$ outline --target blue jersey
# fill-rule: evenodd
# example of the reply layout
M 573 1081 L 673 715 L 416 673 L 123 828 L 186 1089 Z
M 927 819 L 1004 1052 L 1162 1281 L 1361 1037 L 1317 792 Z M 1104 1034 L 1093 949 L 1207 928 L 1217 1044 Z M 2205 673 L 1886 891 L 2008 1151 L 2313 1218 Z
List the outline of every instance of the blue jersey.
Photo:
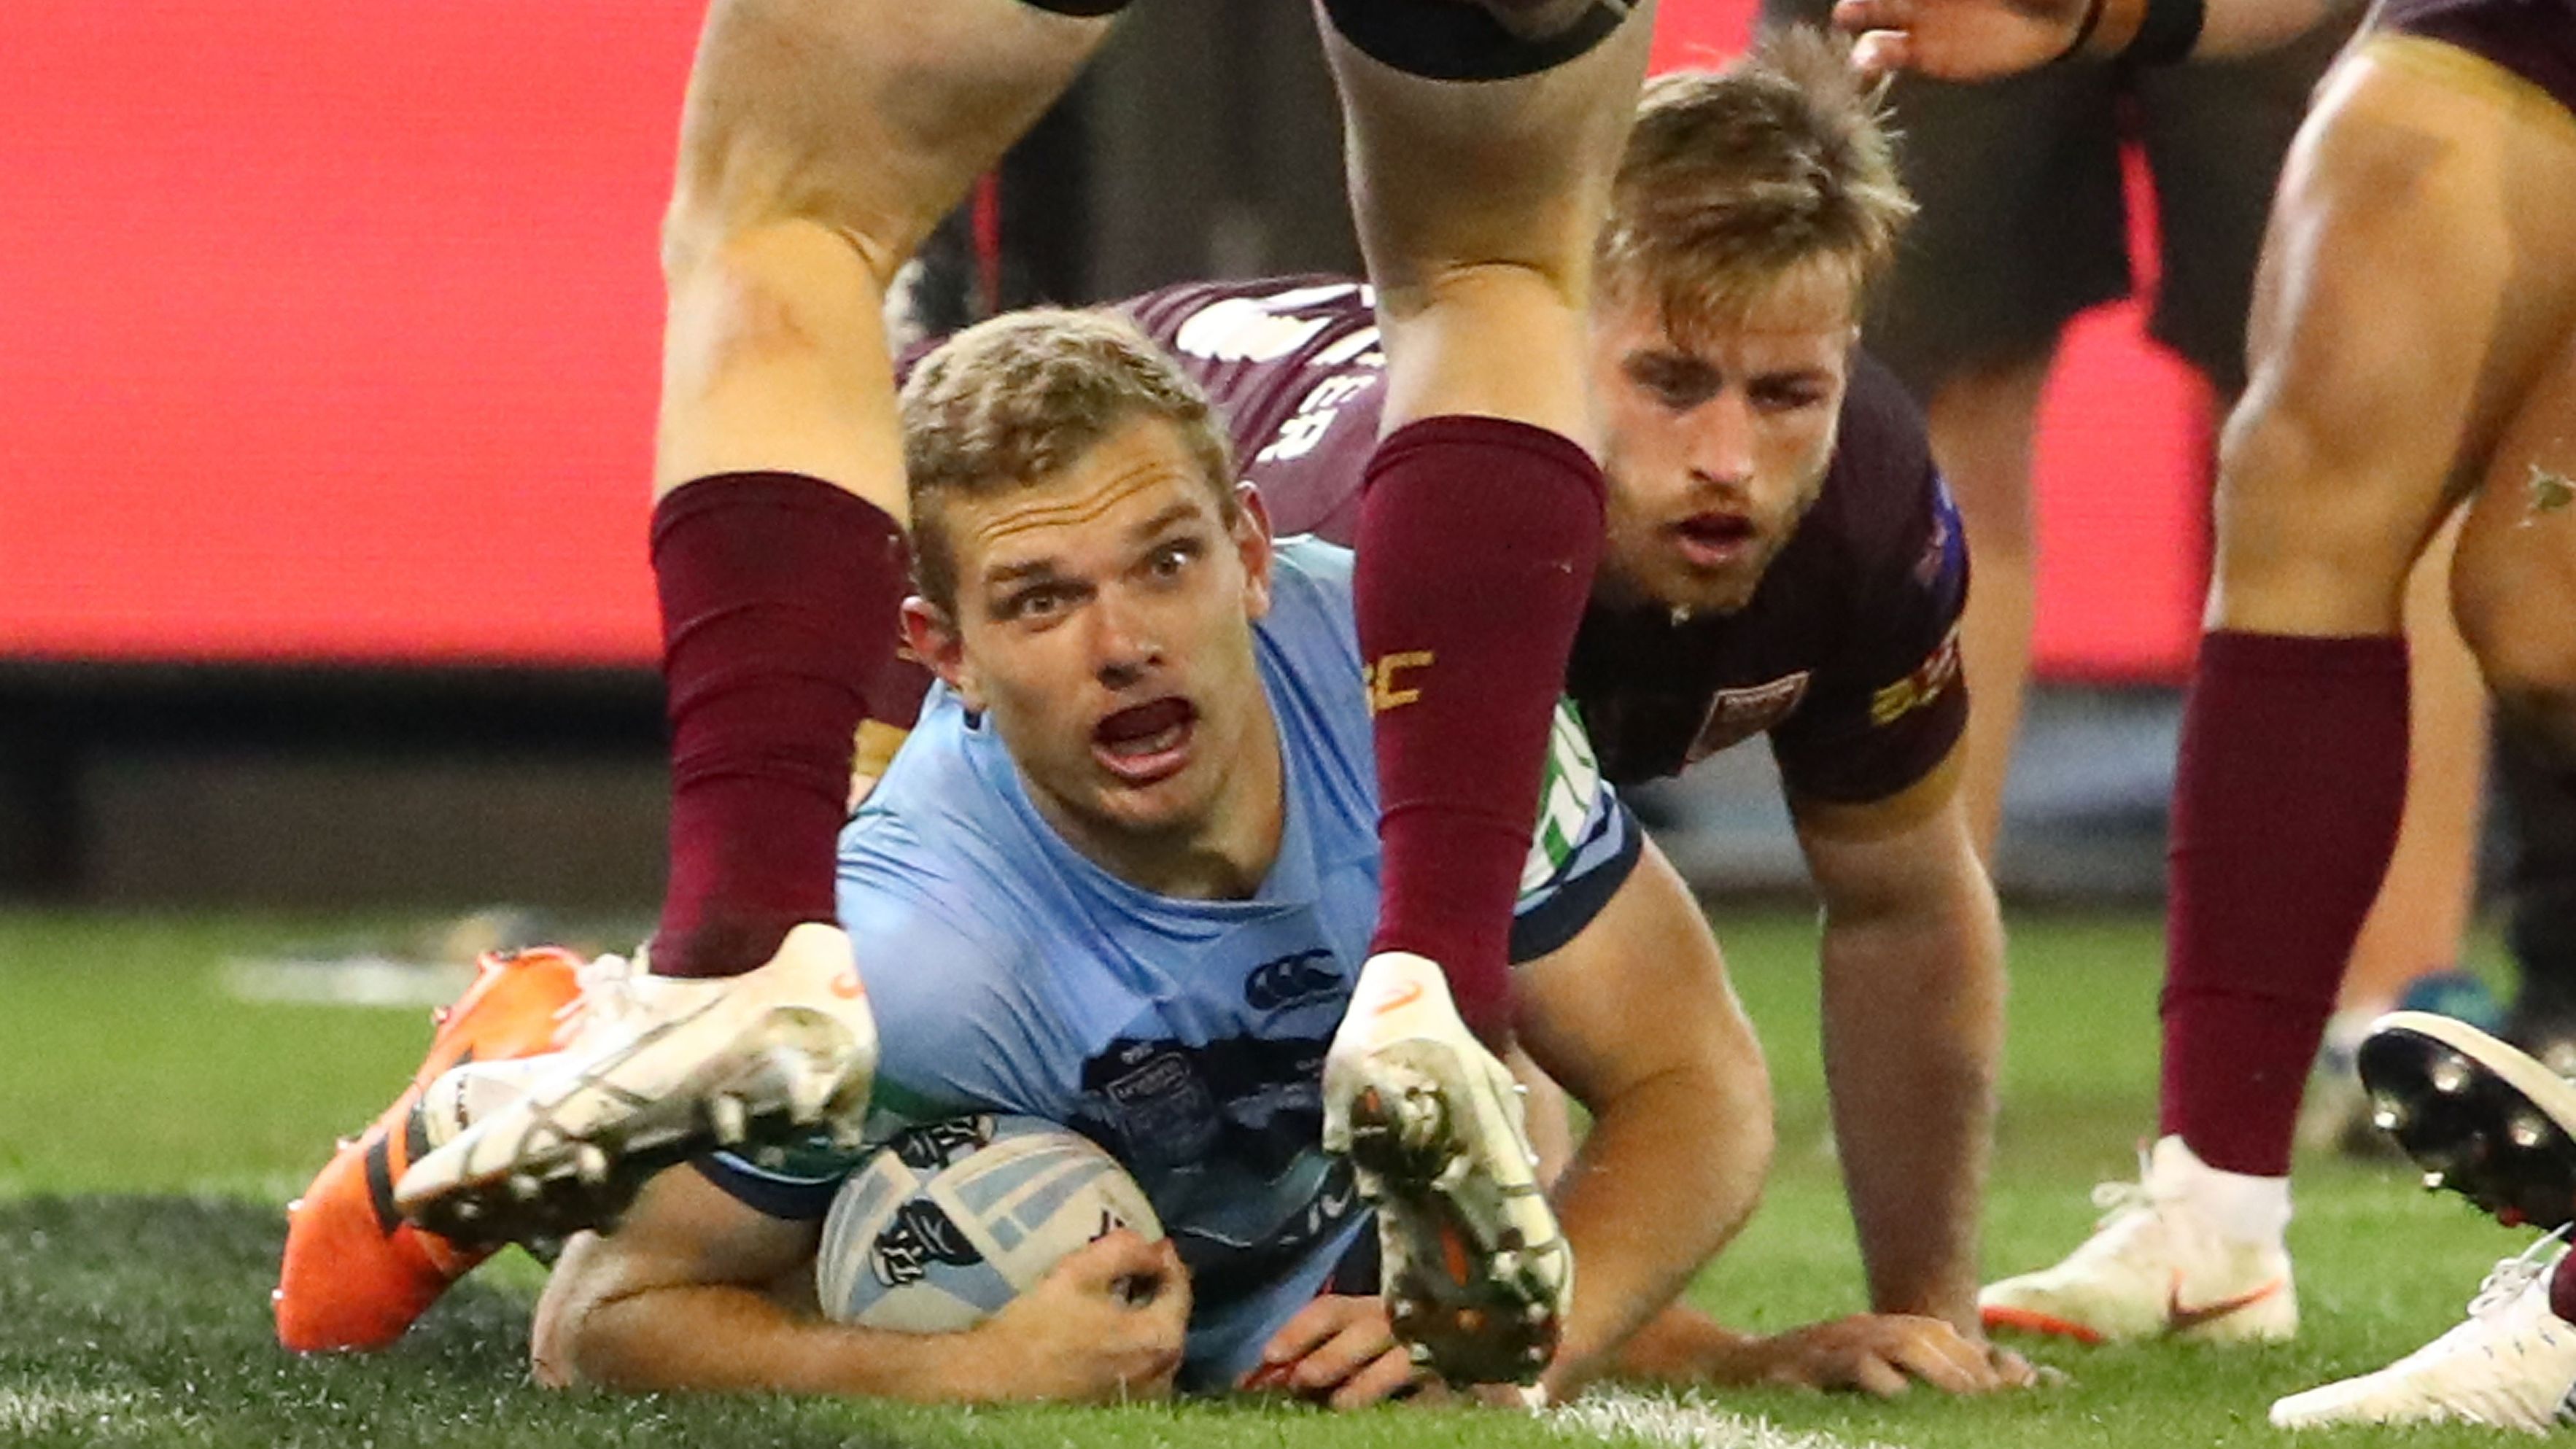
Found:
M 1321 1064 L 1372 936 L 1380 893 L 1374 760 L 1344 550 L 1294 539 L 1279 546 L 1270 614 L 1255 627 L 1258 664 L 1283 744 L 1285 806 L 1278 859 L 1249 899 L 1185 900 L 1154 895 L 1114 877 L 1069 847 L 1040 817 L 1000 739 L 941 690 L 840 843 L 839 899 L 883 1043 L 868 1134 L 872 1145 L 912 1126 L 982 1112 L 1015 1112 L 1064 1124 L 1101 1144 L 1136 1177 L 1191 1273 L 1194 1296 L 1183 1383 L 1220 1388 L 1256 1363 L 1262 1342 L 1323 1287 L 1366 1223 L 1343 1164 L 1320 1151 Z M 1538 834 L 1512 936 L 1515 959 L 1530 959 L 1572 938 L 1624 879 L 1641 845 L 1637 827 L 1601 780 L 1579 728 L 1563 713 L 1554 743 Z M 705 1170 L 746 1203 L 783 1216 L 820 1217 L 855 1161 L 811 1149 L 759 1162 L 719 1156 Z

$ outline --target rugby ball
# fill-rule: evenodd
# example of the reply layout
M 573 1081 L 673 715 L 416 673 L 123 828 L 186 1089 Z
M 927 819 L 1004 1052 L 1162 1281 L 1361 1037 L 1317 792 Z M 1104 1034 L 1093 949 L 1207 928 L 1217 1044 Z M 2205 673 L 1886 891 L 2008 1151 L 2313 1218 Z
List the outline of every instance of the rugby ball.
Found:
M 1121 1226 L 1158 1239 L 1162 1228 L 1138 1184 L 1094 1142 L 1055 1124 L 1023 1116 L 987 1114 L 908 1129 L 872 1155 L 839 1191 L 826 1220 L 815 1268 L 822 1312 L 837 1321 L 902 1332 L 937 1333 L 967 1330 L 1006 1305 L 1073 1251 Z

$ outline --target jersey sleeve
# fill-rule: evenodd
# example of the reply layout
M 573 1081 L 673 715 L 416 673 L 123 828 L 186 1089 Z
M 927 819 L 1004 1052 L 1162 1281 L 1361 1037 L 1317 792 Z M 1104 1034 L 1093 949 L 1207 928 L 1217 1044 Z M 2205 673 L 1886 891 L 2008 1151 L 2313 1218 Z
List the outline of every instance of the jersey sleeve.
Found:
M 1960 668 L 1958 625 L 1970 580 L 1963 532 L 1946 487 L 1927 460 L 1922 465 L 1919 508 L 1896 549 L 1866 571 L 1843 648 L 1817 675 L 1805 704 L 1771 732 L 1772 747 L 1786 785 L 1795 796 L 1833 803 L 1867 803 L 1895 796 L 1926 776 L 1949 755 L 1965 728 L 1969 701 Z
M 1543 770 L 1539 811 L 1509 940 L 1514 965 L 1537 959 L 1569 943 L 1599 914 L 1632 872 L 1642 852 L 1643 830 L 1603 775 L 1575 705 L 1559 701 Z

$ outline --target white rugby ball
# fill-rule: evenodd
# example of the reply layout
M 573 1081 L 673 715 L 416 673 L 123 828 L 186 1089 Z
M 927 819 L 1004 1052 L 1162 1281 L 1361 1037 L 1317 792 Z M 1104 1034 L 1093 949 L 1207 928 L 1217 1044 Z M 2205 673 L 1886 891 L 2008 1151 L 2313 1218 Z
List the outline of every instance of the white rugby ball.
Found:
M 822 1311 L 833 1320 L 910 1333 L 962 1332 L 998 1311 L 1070 1253 L 1118 1227 L 1156 1240 L 1163 1232 L 1141 1189 L 1118 1163 L 1092 1141 L 1053 1123 L 1022 1116 L 988 1114 L 909 1129 L 877 1152 L 843 1185 L 830 1209 L 817 1255 L 817 1284 Z

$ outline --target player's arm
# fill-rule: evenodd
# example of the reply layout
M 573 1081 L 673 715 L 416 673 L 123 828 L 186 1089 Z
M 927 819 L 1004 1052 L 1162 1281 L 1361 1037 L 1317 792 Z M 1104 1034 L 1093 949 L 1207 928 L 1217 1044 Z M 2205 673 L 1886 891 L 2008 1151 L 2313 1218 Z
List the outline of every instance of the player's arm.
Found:
M 1875 1311 L 1939 1317 L 1975 1335 L 1979 1214 L 2002 1039 L 2003 935 L 1993 889 L 1975 853 L 1956 785 L 1956 748 L 1940 765 L 1891 796 L 1870 803 L 1833 803 L 1791 794 L 1791 814 L 1823 903 L 1821 953 L 1825 1059 L 1835 1131 Z
M 810 1275 L 820 1224 L 772 1217 L 735 1198 L 694 1167 L 679 1167 L 652 1180 L 614 1233 L 580 1235 L 569 1243 L 538 1305 L 531 1350 L 540 1383 L 624 1389 L 854 1394 L 943 1403 L 1107 1399 L 1166 1392 L 1178 1363 L 1190 1295 L 1170 1245 L 1118 1232 L 1078 1250 L 1042 1282 L 982 1326 L 960 1334 L 914 1335 L 832 1323 L 800 1309 L 799 1275 Z M 1135 1282 L 1159 1285 L 1141 1304 L 1129 1300 Z
M 1832 11 L 1835 26 L 1855 36 L 1853 63 L 1872 74 L 1909 71 L 1951 81 L 1988 81 L 2074 58 L 2159 63 L 2246 55 L 2284 44 L 2346 7 L 2347 0 L 1839 0 Z
M 1593 1127 L 1554 1191 L 1556 1211 L 1579 1268 L 1580 1282 L 1547 1387 L 1562 1395 L 1604 1370 L 1622 1341 L 1667 1306 L 1741 1226 L 1757 1200 L 1772 1148 L 1770 1092 L 1757 1040 L 1729 984 L 1714 940 L 1689 891 L 1659 852 L 1649 844 L 1628 878 L 1579 935 L 1518 972 L 1518 1032 L 1533 1058 L 1592 1113 Z

